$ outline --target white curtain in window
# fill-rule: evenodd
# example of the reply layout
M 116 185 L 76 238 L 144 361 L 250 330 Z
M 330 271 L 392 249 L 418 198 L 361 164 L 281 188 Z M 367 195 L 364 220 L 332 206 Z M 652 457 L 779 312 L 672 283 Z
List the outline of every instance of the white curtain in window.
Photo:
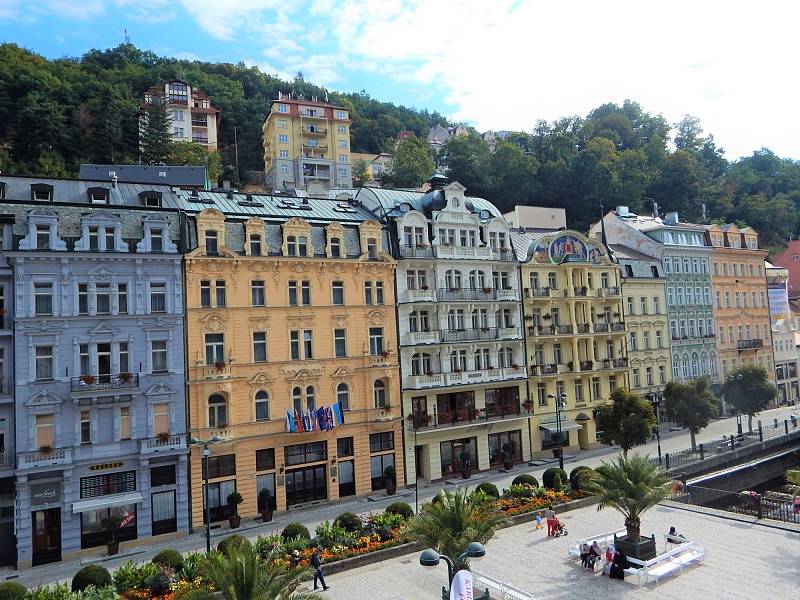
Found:
M 151 495 L 152 501 L 152 521 L 159 521 L 175 519 L 175 491 L 167 491 L 165 492 L 154 493 Z

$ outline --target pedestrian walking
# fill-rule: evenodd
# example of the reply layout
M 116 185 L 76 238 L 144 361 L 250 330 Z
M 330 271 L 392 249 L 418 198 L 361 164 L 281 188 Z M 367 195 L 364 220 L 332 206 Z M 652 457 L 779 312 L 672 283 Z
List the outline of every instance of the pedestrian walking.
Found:
M 537 511 L 536 515 L 535 516 L 535 520 L 536 524 L 535 529 L 538 530 L 543 528 L 542 523 L 542 518 L 541 511 Z
M 322 560 L 319 554 L 319 549 L 315 547 L 311 558 L 310 563 L 314 571 L 314 590 L 318 590 L 318 579 L 322 586 L 324 592 L 329 589 L 325 582 L 322 570 Z
M 544 516 L 546 520 L 547 524 L 548 537 L 556 535 L 556 528 L 557 522 L 555 513 L 551 508 L 547 508 L 544 512 Z

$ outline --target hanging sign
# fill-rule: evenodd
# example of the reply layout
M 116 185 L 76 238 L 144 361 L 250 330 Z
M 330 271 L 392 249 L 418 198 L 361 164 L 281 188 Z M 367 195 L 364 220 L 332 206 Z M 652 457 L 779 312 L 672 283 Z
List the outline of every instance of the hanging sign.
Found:
M 473 587 L 474 584 L 472 572 L 465 570 L 461 570 L 456 573 L 450 588 L 450 600 L 473 600 L 474 596 Z

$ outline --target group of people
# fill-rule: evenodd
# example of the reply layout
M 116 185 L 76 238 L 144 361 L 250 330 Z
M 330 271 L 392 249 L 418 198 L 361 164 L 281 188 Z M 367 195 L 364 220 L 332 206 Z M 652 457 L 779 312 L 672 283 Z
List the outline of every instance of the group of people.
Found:
M 544 509 L 544 519 L 546 519 L 547 527 L 547 533 L 548 537 L 557 537 L 564 536 L 568 533 L 564 524 L 557 517 L 552 508 Z M 536 529 L 542 529 L 542 522 L 543 516 L 541 510 L 535 514 Z
M 329 587 L 325 582 L 322 567 L 323 562 L 319 552 L 319 548 L 315 547 L 310 560 L 310 564 L 314 574 L 313 578 L 314 590 L 318 590 L 318 582 L 321 583 L 323 591 L 327 591 Z M 291 555 L 290 562 L 292 567 L 295 568 L 299 566 L 300 562 L 300 555 L 299 551 L 295 549 Z
M 593 571 L 600 558 L 604 558 L 603 569 L 602 574 L 614 579 L 624 580 L 625 571 L 629 566 L 626 556 L 621 552 L 616 550 L 614 545 L 609 545 L 606 550 L 604 557 L 601 548 L 598 542 L 594 541 L 591 545 L 585 542 L 581 546 L 580 550 L 581 566 Z

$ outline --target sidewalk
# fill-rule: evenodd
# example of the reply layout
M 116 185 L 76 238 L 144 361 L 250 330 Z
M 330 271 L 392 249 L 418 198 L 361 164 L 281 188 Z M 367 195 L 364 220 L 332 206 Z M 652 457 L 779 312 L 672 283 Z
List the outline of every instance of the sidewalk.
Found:
M 236 533 L 253 540 L 260 536 L 277 534 L 290 522 L 302 522 L 313 535 L 315 527 L 324 521 L 331 521 L 340 514 L 347 511 L 362 514 L 383 511 L 391 502 L 402 501 L 414 507 L 416 493 L 413 488 L 404 488 L 394 496 L 376 495 L 321 505 L 313 508 L 276 513 L 272 522 L 264 524 L 258 519 L 243 519 L 239 530 L 229 530 L 227 524 L 211 530 L 212 548 L 223 537 Z M 69 582 L 76 571 L 84 564 L 95 562 L 113 570 L 127 561 L 147 562 L 161 549 L 170 548 L 184 552 L 205 552 L 205 528 L 181 538 L 147 544 L 129 552 L 113 557 L 87 558 L 44 565 L 21 571 L 8 567 L 0 568 L 0 579 L 13 578 L 29 588 L 61 581 Z M 468 480 L 439 481 L 419 488 L 419 504 L 430 500 L 443 488 L 452 490 L 461 485 L 473 486 L 485 482 L 492 482 L 501 489 L 509 486 L 514 477 L 522 473 L 531 473 L 541 482 L 542 473 L 548 468 L 558 465 L 558 460 L 551 459 L 547 464 L 532 467 L 525 463 L 517 465 L 509 472 L 493 470 L 476 473 Z M 592 450 L 581 452 L 576 456 L 565 456 L 565 471 L 569 471 L 580 464 L 595 468 L 618 453 L 618 448 L 605 446 Z M 732 417 L 714 421 L 697 436 L 697 443 L 720 439 L 722 435 L 729 435 L 736 432 L 736 420 Z M 685 449 L 689 444 L 689 432 L 683 430 L 669 432 L 669 423 L 661 426 L 661 441 L 662 453 Z M 765 424 L 776 418 L 782 421 L 795 409 L 782 407 L 761 414 L 758 418 Z M 649 440 L 645 446 L 637 447 L 635 451 L 656 456 L 656 441 Z

